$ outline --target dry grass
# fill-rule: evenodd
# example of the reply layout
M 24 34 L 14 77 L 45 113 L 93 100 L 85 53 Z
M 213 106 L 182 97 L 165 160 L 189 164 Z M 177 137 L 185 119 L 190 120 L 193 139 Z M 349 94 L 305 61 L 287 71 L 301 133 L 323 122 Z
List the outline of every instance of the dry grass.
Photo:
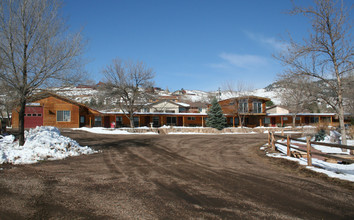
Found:
M 354 137 L 354 126 L 350 126 L 347 132 L 348 132 L 349 135 L 352 140 Z
M 330 125 L 327 123 L 317 123 L 313 125 L 316 127 L 316 131 L 317 133 L 322 130 L 323 130 L 327 133 L 325 134 L 329 134 L 329 130 L 330 130 L 328 126 Z

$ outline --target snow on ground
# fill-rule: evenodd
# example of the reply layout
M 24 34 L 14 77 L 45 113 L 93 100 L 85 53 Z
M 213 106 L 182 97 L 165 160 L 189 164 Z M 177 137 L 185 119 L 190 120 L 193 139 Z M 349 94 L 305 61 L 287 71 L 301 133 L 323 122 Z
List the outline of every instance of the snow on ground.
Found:
M 307 158 L 299 158 L 301 159 L 286 156 L 287 148 L 284 146 L 276 144 L 277 149 L 282 153 L 267 153 L 267 156 L 279 158 L 283 158 L 288 160 L 295 161 L 302 165 L 305 165 L 307 168 L 316 172 L 323 173 L 329 176 L 329 177 L 336 178 L 349 181 L 354 182 L 354 164 L 337 164 L 326 162 L 312 157 L 312 162 L 313 166 L 307 166 Z M 349 154 L 349 149 L 344 152 L 339 148 L 328 147 L 319 145 L 310 145 L 314 148 L 325 153 Z M 347 145 L 354 145 L 354 140 L 349 140 Z M 329 137 L 326 137 L 324 142 L 328 142 Z M 263 150 L 266 148 L 262 147 L 259 149 Z M 296 143 L 296 141 L 292 141 L 292 143 Z M 286 143 L 286 141 L 283 142 Z
M 237 132 L 233 132 L 217 133 L 206 133 L 190 132 L 168 132 L 168 134 L 173 134 L 173 135 L 177 134 L 190 135 L 226 135 L 243 134 L 258 134 L 260 133 L 254 132 L 245 133 Z
M 4 163 L 21 164 L 29 164 L 44 160 L 52 160 L 63 159 L 70 156 L 76 156 L 84 154 L 90 154 L 98 152 L 86 146 L 84 147 L 80 146 L 76 141 L 64 136 L 60 135 L 59 129 L 55 127 L 46 127 L 38 127 L 25 132 L 25 142 L 24 146 L 19 146 L 18 142 L 13 135 L 0 136 L 0 164 Z
M 152 134 L 156 135 L 157 133 L 158 132 L 152 132 L 138 133 L 134 133 L 133 128 L 126 128 L 122 129 L 116 128 L 109 128 L 97 127 L 91 128 L 84 127 L 80 128 L 72 128 L 72 130 L 80 130 L 89 132 L 99 134 L 145 134 L 143 135 L 147 134 L 151 135 Z M 145 127 L 140 127 L 136 129 L 149 129 L 151 128 Z M 132 132 L 129 132 L 129 130 L 132 130 Z

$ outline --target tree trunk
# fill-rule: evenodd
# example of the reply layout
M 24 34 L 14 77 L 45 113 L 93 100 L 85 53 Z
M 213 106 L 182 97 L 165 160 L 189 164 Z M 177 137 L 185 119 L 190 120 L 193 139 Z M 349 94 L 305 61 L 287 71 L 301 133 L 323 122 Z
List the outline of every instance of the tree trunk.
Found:
M 339 105 L 339 115 L 338 113 L 339 119 L 340 128 L 341 130 L 342 144 L 346 145 L 347 143 L 346 135 L 346 131 L 344 121 L 344 109 L 342 104 L 340 102 Z
M 20 131 L 19 138 L 19 145 L 22 146 L 23 146 L 25 142 L 24 131 L 24 119 L 26 103 L 26 98 L 22 97 L 21 99 L 19 117 L 19 133 Z
M 131 117 L 129 117 L 130 123 L 130 127 L 133 128 L 134 128 L 134 117 L 132 113 L 131 112 L 129 116 Z
M 11 124 L 12 118 L 10 120 L 10 112 L 8 108 L 6 109 L 7 119 L 7 126 L 10 127 L 12 123 Z
M 292 118 L 293 128 L 297 127 L 296 126 L 296 114 L 293 114 Z
M 243 125 L 242 116 L 239 115 L 239 127 L 243 128 Z
M 343 99 L 342 86 L 341 79 L 339 76 L 339 74 L 337 74 L 338 93 L 338 112 L 340 128 L 341 130 L 342 144 L 346 145 L 347 143 L 346 135 L 346 131 L 344 121 L 344 114 Z M 338 72 L 337 68 L 336 67 L 336 72 Z

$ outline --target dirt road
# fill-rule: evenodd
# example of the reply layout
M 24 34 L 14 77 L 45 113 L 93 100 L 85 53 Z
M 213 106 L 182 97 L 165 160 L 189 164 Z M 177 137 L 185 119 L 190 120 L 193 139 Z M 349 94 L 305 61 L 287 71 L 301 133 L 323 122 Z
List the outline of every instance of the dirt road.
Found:
M 0 171 L 0 219 L 177 219 L 297 219 L 354 219 L 354 185 L 348 182 L 336 181 L 308 171 L 291 162 L 265 157 L 259 147 L 266 142 L 266 136 L 254 134 L 242 135 L 100 135 L 76 131 L 62 133 L 73 138 L 83 145 L 87 145 L 103 151 L 97 154 L 70 158 L 65 160 L 43 162 L 33 165 L 15 166 L 3 165 Z

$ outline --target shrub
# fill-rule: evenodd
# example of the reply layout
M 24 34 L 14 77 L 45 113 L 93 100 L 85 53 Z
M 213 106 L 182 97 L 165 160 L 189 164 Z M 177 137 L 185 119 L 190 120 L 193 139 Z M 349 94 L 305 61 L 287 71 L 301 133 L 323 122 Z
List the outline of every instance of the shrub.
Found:
M 323 141 L 325 139 L 326 133 L 324 129 L 322 129 L 319 131 L 318 132 L 315 136 L 315 141 Z

